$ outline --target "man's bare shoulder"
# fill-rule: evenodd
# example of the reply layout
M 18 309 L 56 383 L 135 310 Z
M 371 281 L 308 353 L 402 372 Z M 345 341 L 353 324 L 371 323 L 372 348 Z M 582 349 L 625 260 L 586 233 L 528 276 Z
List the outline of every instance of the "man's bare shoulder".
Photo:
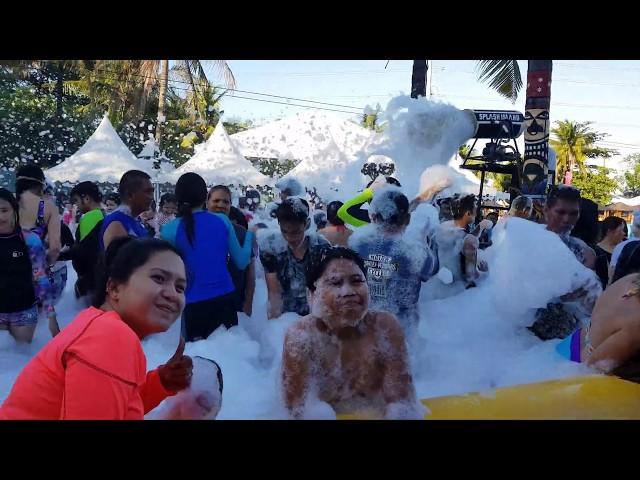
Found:
M 393 333 L 402 333 L 402 329 L 398 320 L 394 315 L 388 312 L 371 310 L 367 314 L 367 319 L 370 324 L 376 328 L 380 330 L 384 330 Z
M 317 330 L 316 323 L 316 319 L 310 315 L 308 315 L 301 318 L 287 328 L 286 336 L 287 338 L 287 342 L 292 342 L 296 343 L 306 341 L 311 333 Z

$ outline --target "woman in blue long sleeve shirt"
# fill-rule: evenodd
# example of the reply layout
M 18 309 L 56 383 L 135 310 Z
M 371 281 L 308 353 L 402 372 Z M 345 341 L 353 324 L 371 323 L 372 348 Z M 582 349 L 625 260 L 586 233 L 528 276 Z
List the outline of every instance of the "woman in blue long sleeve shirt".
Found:
M 247 232 L 243 246 L 240 245 L 232 225 L 228 218 L 222 214 L 208 212 L 205 208 L 207 189 L 204 179 L 197 174 L 189 172 L 181 176 L 176 185 L 175 193 L 178 203 L 178 218 L 164 226 L 161 231 L 161 237 L 176 246 L 183 254 L 188 273 L 189 283 L 186 292 L 186 305 L 183 315 L 183 324 L 184 332 L 187 342 L 206 338 L 221 325 L 230 328 L 238 323 L 235 306 L 234 285 L 227 268 L 228 255 L 240 270 L 249 265 L 254 235 L 252 231 Z

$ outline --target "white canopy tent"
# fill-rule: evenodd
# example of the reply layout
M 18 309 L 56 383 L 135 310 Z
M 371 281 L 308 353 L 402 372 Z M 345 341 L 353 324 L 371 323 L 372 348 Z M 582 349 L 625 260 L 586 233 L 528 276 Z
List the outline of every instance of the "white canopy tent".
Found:
M 325 113 L 307 111 L 239 133 L 232 135 L 231 139 L 245 157 L 288 159 L 298 161 L 310 160 L 317 156 L 321 151 L 336 147 L 345 155 L 353 155 L 365 147 L 373 133 L 351 121 Z
M 44 174 L 52 181 L 77 183 L 83 181 L 119 183 L 121 176 L 128 170 L 140 170 L 148 173 L 153 177 L 152 162 L 137 158 L 127 147 L 120 138 L 106 115 L 99 126 L 79 150 L 58 165 L 47 170 Z
M 264 186 L 273 184 L 273 180 L 259 172 L 239 151 L 235 145 L 230 139 L 221 121 L 220 121 L 209 139 L 201 147 L 197 148 L 194 156 L 188 161 L 174 171 L 161 177 L 161 181 L 176 183 L 181 175 L 188 172 L 194 172 L 202 176 L 209 186 L 214 184 Z
M 639 206 L 640 204 L 640 196 L 638 196 L 631 198 L 617 197 L 612 199 L 611 202 L 612 204 L 617 203 L 623 203 L 630 206 Z
M 358 187 L 365 179 L 359 172 L 362 161 L 357 156 L 370 142 L 375 133 L 347 120 L 327 113 L 309 112 L 302 112 L 295 115 L 231 136 L 232 140 L 246 157 L 265 158 L 275 158 L 281 160 L 292 160 L 299 163 L 283 178 L 292 177 L 298 180 L 306 187 L 311 188 L 315 187 L 322 197 L 332 197 L 338 191 L 351 192 L 357 183 Z

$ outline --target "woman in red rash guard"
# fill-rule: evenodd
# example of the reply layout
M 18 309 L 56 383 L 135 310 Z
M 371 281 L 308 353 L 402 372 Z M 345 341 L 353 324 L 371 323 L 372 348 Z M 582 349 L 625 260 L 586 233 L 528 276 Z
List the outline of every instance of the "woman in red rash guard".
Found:
M 126 237 L 112 241 L 105 253 L 103 279 L 97 286 L 93 306 L 84 310 L 28 363 L 19 375 L 9 395 L 0 408 L 0 419 L 87 419 L 140 420 L 167 397 L 189 386 L 192 374 L 192 359 L 183 355 L 185 339 L 181 339 L 177 351 L 167 363 L 148 373 L 141 340 L 148 335 L 166 331 L 181 314 L 185 304 L 186 275 L 183 260 L 177 251 L 165 241 L 154 239 L 133 239 Z

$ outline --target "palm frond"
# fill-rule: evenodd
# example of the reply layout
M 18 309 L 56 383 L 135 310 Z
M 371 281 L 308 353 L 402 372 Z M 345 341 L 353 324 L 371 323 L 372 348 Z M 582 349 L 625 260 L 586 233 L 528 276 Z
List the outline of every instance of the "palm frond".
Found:
M 139 76 L 143 81 L 142 86 L 142 90 L 136 104 L 138 112 L 144 112 L 147 100 L 149 97 L 154 86 L 158 83 L 159 79 L 158 71 L 160 66 L 160 60 L 141 60 L 138 66 L 138 72 Z
M 197 83 L 201 86 L 208 86 L 210 82 L 203 68 L 202 63 L 198 60 L 183 60 L 188 69 L 190 73 L 193 80 L 197 80 Z
M 517 96 L 523 85 L 520 69 L 516 60 L 479 60 L 476 68 L 479 82 L 488 83 L 490 87 L 506 98 L 515 103 Z
M 228 89 L 235 89 L 237 85 L 235 78 L 227 62 L 223 60 L 210 60 L 199 62 L 212 66 L 214 71 L 223 79 L 224 86 Z

